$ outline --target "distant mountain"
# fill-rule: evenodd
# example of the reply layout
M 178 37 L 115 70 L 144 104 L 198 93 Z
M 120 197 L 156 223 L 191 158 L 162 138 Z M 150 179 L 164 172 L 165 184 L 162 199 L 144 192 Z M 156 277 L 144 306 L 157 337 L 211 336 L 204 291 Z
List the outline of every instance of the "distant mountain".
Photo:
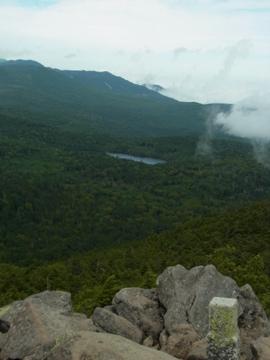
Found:
M 43 67 L 43 65 L 38 62 L 31 60 L 20 60 L 22 59 L 14 60 L 10 60 L 0 59 L 0 64 L 4 64 L 8 66 L 20 66 L 29 67 L 34 66 L 39 67 Z
M 73 131 L 106 133 L 111 135 L 132 136 L 156 136 L 179 135 L 190 133 L 200 133 L 204 130 L 205 122 L 210 108 L 197 103 L 186 103 L 173 100 L 143 86 L 134 84 L 122 78 L 107 72 L 81 71 L 63 71 L 46 67 L 32 60 L 3 61 L 0 66 L 0 112 L 5 113 L 19 115 L 35 121 L 43 122 L 49 125 Z M 215 104 L 215 111 L 219 111 L 220 107 Z
M 62 71 L 71 79 L 79 81 L 84 85 L 88 85 L 90 84 L 98 90 L 117 94 L 128 95 L 132 95 L 144 97 L 151 97 L 158 98 L 155 93 L 155 89 L 145 89 L 145 87 L 140 85 L 134 84 L 118 76 L 113 75 L 109 72 L 83 71 Z

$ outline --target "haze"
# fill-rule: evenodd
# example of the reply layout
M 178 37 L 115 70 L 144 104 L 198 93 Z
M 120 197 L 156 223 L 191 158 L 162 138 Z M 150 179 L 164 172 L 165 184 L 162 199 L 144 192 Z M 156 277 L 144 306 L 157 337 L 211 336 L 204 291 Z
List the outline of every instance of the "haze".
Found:
M 166 94 L 184 101 L 215 102 L 227 102 L 234 103 L 256 94 L 258 90 L 267 92 L 270 79 L 269 63 L 270 55 L 269 27 L 270 13 L 270 0 L 264 0 L 182 0 L 90 0 L 16 0 L 0 0 L 0 57 L 11 59 L 20 58 L 37 60 L 48 66 L 69 69 L 106 70 L 138 83 L 157 83 L 166 88 Z

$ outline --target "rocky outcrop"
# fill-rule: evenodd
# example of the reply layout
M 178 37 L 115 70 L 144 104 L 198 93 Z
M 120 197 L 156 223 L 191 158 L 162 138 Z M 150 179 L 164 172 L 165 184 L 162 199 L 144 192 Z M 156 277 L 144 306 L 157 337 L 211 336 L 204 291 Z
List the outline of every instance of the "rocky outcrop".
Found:
M 111 305 L 101 308 L 96 308 L 90 320 L 84 315 L 73 313 L 69 294 L 64 292 L 44 292 L 14 303 L 0 311 L 0 360 L 16 359 L 33 360 L 73 360 L 77 359 L 106 360 L 119 360 L 148 359 L 167 360 L 175 358 L 185 360 L 207 360 L 206 349 L 207 345 L 206 336 L 208 332 L 208 306 L 213 297 L 230 297 L 238 299 L 240 306 L 238 319 L 241 337 L 241 360 L 259 360 L 269 359 L 270 334 L 267 316 L 249 284 L 239 288 L 234 280 L 219 273 L 214 266 L 201 266 L 188 270 L 179 265 L 166 269 L 157 279 L 157 289 L 143 289 L 135 288 L 123 289 L 116 294 Z
M 167 269 L 157 278 L 157 289 L 147 290 L 135 288 L 124 289 L 115 295 L 112 303 L 113 311 L 142 330 L 143 336 L 142 342 L 148 346 L 153 346 L 178 358 L 193 360 L 206 359 L 206 343 L 204 339 L 208 333 L 208 309 L 210 301 L 215 297 L 237 298 L 240 304 L 239 315 L 239 323 L 241 334 L 243 360 L 253 360 L 252 356 L 251 343 L 260 337 L 269 335 L 269 323 L 266 315 L 262 307 L 252 289 L 248 284 L 240 289 L 234 280 L 219 273 L 213 265 L 193 267 L 190 271 L 179 265 Z M 99 324 L 93 319 L 95 325 Z
M 234 298 L 238 297 L 240 291 L 234 280 L 219 273 L 214 266 L 210 265 L 205 267 L 201 266 L 188 270 L 178 264 L 177 266 L 168 268 L 159 276 L 157 281 L 159 297 L 160 301 L 166 310 L 165 318 L 165 329 L 170 333 L 173 328 L 180 324 L 191 324 L 201 337 L 207 336 L 208 330 L 208 306 L 213 297 L 225 297 Z
M 78 333 L 78 334 L 65 344 L 59 346 L 50 354 L 46 358 L 46 360 L 121 360 L 176 360 L 169 355 L 135 343 L 119 336 L 108 334 L 85 332 Z M 24 360 L 36 360 L 36 358 L 31 358 L 31 357 Z
M 69 293 L 61 292 L 45 292 L 32 296 L 22 301 L 15 302 L 11 306 L 4 309 L 1 313 L 1 320 L 4 320 L 10 327 L 6 333 L 0 335 L 0 347 L 1 351 L 0 356 L 0 360 L 13 359 L 23 359 L 34 354 L 38 360 L 38 354 L 43 354 L 56 346 L 59 342 L 63 342 L 67 339 L 71 337 L 79 331 L 96 331 L 95 327 L 91 321 L 85 315 L 72 313 L 71 298 Z

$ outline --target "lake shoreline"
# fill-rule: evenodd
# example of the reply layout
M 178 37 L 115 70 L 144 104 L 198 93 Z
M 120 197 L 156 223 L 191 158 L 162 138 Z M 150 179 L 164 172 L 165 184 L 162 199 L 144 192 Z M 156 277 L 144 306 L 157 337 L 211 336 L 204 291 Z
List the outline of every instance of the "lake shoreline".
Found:
M 143 163 L 147 165 L 154 166 L 154 165 L 163 164 L 167 163 L 167 161 L 159 159 L 151 158 L 147 157 L 137 156 L 127 154 L 119 153 L 115 153 L 107 152 L 106 154 L 109 156 L 117 159 L 131 161 Z

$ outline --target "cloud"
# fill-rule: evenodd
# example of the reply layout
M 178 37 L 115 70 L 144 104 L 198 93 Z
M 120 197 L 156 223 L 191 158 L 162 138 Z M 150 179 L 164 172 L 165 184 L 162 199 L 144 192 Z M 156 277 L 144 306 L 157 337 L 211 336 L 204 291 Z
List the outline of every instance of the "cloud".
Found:
M 249 55 L 252 45 L 252 44 L 251 40 L 246 39 L 242 39 L 232 46 L 228 48 L 228 52 L 225 58 L 225 60 L 222 68 L 219 74 L 219 77 L 223 77 L 229 75 L 229 74 L 233 68 L 237 60 L 242 59 L 243 59 Z
M 175 6 L 188 6 L 192 8 L 196 8 L 199 9 L 208 7 L 208 11 L 228 10 L 229 12 L 236 11 L 242 10 L 245 11 L 252 11 L 256 12 L 262 10 L 260 11 L 264 11 L 270 8 L 269 0 L 259 0 L 261 1 L 253 0 L 163 0 L 169 2 Z
M 173 52 L 174 55 L 177 59 L 178 57 L 178 56 L 185 53 L 189 51 L 187 48 L 183 47 L 178 47 L 174 49 Z
M 31 56 L 31 51 L 26 49 L 21 49 L 5 48 L 1 48 L 0 46 L 0 58 L 6 59 L 9 58 L 15 58 Z
M 57 3 L 57 0 L 0 0 L 0 5 L 9 5 L 24 7 L 45 7 L 50 6 L 53 4 Z
M 68 59 L 72 59 L 77 57 L 78 55 L 75 53 L 69 53 L 65 55 L 65 58 Z
M 270 168 L 270 96 L 270 92 L 268 93 L 260 94 L 239 103 L 235 105 L 229 115 L 220 115 L 215 119 L 215 124 L 222 127 L 223 131 L 231 135 L 249 139 L 253 147 L 255 157 L 257 161 L 265 166 Z
M 217 124 L 222 126 L 225 132 L 229 133 L 229 134 L 250 139 L 256 141 L 260 140 L 265 141 L 270 141 L 270 92 L 262 95 L 255 96 L 247 99 L 239 103 L 234 106 L 232 112 L 228 115 L 219 115 L 216 120 Z
M 0 41 L 2 49 L 9 49 L 3 57 L 13 58 L 20 57 L 29 57 L 29 53 L 23 53 L 24 49 L 29 49 L 32 58 L 51 67 L 103 70 L 107 70 L 135 82 L 142 82 L 150 73 L 156 83 L 160 83 L 178 99 L 182 100 L 187 99 L 205 102 L 235 102 L 253 93 L 270 81 L 269 66 L 270 49 L 269 42 L 270 33 L 269 22 L 269 13 L 264 13 L 261 4 L 265 7 L 267 2 L 263 0 L 257 3 L 252 0 L 187 0 L 128 0 L 59 0 L 45 6 L 28 6 L 35 0 L 0 1 Z M 240 7 L 250 10 L 247 14 L 236 12 Z M 253 7 L 262 11 L 250 12 Z M 41 1 L 34 1 L 38 4 L 45 3 Z

